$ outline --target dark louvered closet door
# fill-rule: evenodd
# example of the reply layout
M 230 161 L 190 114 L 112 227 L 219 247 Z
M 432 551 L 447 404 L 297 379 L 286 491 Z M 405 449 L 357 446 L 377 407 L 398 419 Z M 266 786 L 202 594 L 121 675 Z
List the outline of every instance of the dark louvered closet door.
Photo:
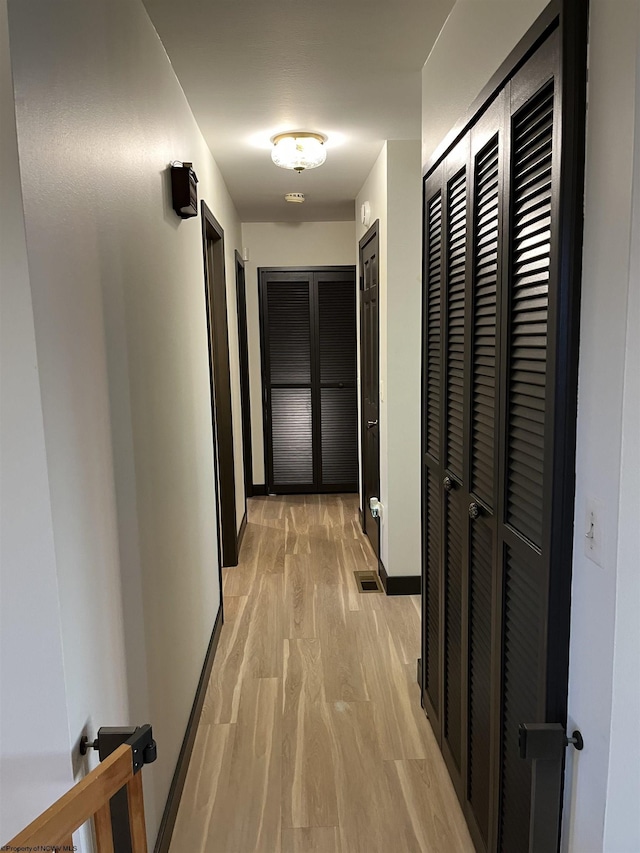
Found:
M 575 382 L 575 336 L 558 321 L 571 322 L 565 307 L 575 293 L 570 277 L 561 278 L 559 172 L 564 155 L 559 148 L 559 39 L 557 29 L 543 42 L 471 124 L 465 137 L 428 173 L 424 186 L 423 354 L 422 425 L 423 475 L 423 702 L 460 798 L 476 849 L 493 853 L 528 853 L 532 799 L 532 762 L 519 757 L 519 727 L 525 723 L 566 723 L 569 605 L 566 569 L 553 550 L 554 538 L 570 555 L 572 508 L 566 497 L 566 460 L 557 447 L 573 448 L 572 432 L 561 416 L 576 418 L 569 381 Z
M 465 745 L 463 732 L 464 702 L 463 610 L 464 605 L 467 502 L 465 498 L 468 489 L 464 472 L 465 414 L 466 293 L 468 277 L 469 226 L 468 181 L 468 140 L 458 147 L 426 185 L 425 203 L 424 338 L 425 366 L 423 374 L 423 462 L 424 558 L 423 635 L 425 644 L 423 698 L 457 788 L 462 795 L 462 774 Z
M 441 166 L 425 184 L 424 205 L 423 339 L 422 444 L 423 575 L 422 616 L 423 654 L 423 703 L 440 744 L 442 731 L 443 673 L 442 655 L 443 651 L 442 632 L 444 624 L 444 597 L 441 556 L 443 551 L 442 523 L 443 517 L 443 490 L 444 469 L 441 451 L 442 345 L 442 303 L 444 288 L 443 248 L 444 222 L 442 172 Z
M 510 92 L 511 131 L 510 193 L 508 213 L 508 285 L 503 302 L 507 322 L 503 324 L 504 386 L 502 509 L 503 524 L 499 525 L 499 548 L 503 556 L 502 577 L 503 591 L 502 614 L 503 645 L 501 743 L 501 795 L 498 834 L 499 849 L 507 853 L 528 847 L 531 792 L 531 764 L 519 756 L 518 733 L 519 724 L 554 721 L 553 689 L 555 649 L 547 647 L 546 633 L 549 608 L 550 535 L 554 428 L 551 402 L 555 395 L 555 316 L 557 308 L 557 224 L 558 206 L 555 171 L 557 167 L 557 105 L 555 71 L 558 41 L 556 36 L 546 44 L 533 68 L 514 77 Z
M 465 615 L 467 632 L 466 688 L 467 692 L 466 721 L 467 755 L 465 808 L 474 839 L 481 850 L 488 849 L 490 839 L 492 768 L 492 720 L 497 714 L 494 688 L 497 682 L 494 672 L 499 652 L 493 648 L 492 633 L 496 618 L 494 599 L 497 591 L 496 578 L 497 437 L 499 384 L 499 307 L 502 278 L 501 257 L 504 138 L 504 95 L 501 95 L 471 132 L 470 194 L 472 201 L 471 232 L 471 280 L 468 295 L 469 311 L 467 328 L 470 342 L 466 363 L 469 425 L 468 429 L 469 515 L 467 611 Z
M 356 301 L 355 282 L 353 277 L 338 273 L 315 273 L 318 311 L 318 339 L 319 361 L 321 460 L 320 480 L 323 486 L 349 491 L 356 490 L 358 479 L 357 409 L 356 386 Z
M 269 490 L 275 492 L 355 491 L 357 487 L 356 325 L 355 318 L 355 269 L 350 267 L 306 270 L 260 270 L 260 294 L 263 368 L 266 479 Z
M 313 317 L 312 276 L 307 274 L 281 272 L 267 274 L 262 281 L 262 310 L 267 460 L 269 486 L 273 489 L 312 488 L 314 481 L 312 389 L 313 368 L 312 359 L 312 321 Z
M 441 419 L 442 453 L 445 463 L 443 486 L 443 529 L 444 619 L 443 750 L 456 787 L 462 793 L 463 754 L 464 750 L 463 719 L 464 686 L 463 681 L 463 609 L 465 605 L 468 486 L 465 470 L 465 406 L 466 302 L 468 263 L 468 219 L 469 215 L 468 192 L 469 183 L 468 166 L 469 141 L 467 137 L 445 161 L 443 195 L 444 207 L 444 286 L 442 295 L 443 341 L 442 399 L 444 403 Z
M 489 110 L 473 134 L 468 135 L 425 185 L 425 199 L 424 390 L 424 534 L 424 702 L 479 850 L 489 844 L 492 776 L 492 690 L 495 653 L 492 647 L 494 624 L 497 450 L 499 249 L 501 210 L 503 98 Z

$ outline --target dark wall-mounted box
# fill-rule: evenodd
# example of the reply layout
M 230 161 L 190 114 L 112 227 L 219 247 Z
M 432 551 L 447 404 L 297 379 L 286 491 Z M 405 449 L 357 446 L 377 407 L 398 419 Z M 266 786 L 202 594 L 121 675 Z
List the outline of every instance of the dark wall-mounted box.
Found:
M 197 184 L 198 180 L 191 163 L 171 164 L 171 173 L 173 208 L 178 215 L 184 219 L 197 216 Z

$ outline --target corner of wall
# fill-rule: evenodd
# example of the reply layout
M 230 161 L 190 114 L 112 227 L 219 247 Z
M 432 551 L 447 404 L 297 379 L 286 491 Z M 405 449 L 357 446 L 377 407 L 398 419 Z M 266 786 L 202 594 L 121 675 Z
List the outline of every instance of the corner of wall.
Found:
M 371 208 L 371 222 L 379 220 L 380 340 L 380 370 L 381 392 L 380 417 L 380 497 L 383 507 L 381 530 L 381 558 L 389 575 L 416 575 L 420 573 L 420 515 L 419 463 L 420 429 L 419 425 L 421 321 L 421 195 L 420 140 L 386 140 L 377 160 L 356 199 L 356 211 L 367 200 Z M 368 228 L 358 221 L 355 238 L 361 239 Z
M 419 575 L 421 571 L 420 473 L 421 311 L 422 294 L 421 279 L 422 181 L 421 176 L 420 139 L 389 141 L 388 145 L 387 330 L 388 463 L 388 500 L 392 515 L 388 528 L 389 546 L 389 563 L 386 567 L 389 575 Z

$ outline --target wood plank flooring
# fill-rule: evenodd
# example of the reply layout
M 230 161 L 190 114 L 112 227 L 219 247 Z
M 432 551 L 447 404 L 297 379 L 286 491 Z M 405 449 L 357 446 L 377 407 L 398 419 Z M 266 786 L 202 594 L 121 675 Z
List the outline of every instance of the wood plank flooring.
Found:
M 422 709 L 415 674 L 420 642 L 420 598 L 358 593 L 352 571 L 376 568 L 372 552 L 358 525 L 356 496 L 306 496 L 252 498 L 239 566 L 223 570 L 225 619 L 170 848 L 172 853 L 473 853 L 473 846 L 444 763 Z

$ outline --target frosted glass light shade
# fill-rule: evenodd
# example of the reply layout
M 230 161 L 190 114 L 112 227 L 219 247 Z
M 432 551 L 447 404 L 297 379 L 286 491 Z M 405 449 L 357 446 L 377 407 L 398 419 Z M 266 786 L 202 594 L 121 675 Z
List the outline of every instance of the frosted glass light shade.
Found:
M 324 146 L 326 138 L 320 134 L 299 132 L 295 133 L 280 134 L 273 139 L 274 146 L 272 152 L 272 159 L 275 164 L 280 167 L 300 172 L 309 169 L 315 168 L 323 164 L 326 159 L 326 150 Z

